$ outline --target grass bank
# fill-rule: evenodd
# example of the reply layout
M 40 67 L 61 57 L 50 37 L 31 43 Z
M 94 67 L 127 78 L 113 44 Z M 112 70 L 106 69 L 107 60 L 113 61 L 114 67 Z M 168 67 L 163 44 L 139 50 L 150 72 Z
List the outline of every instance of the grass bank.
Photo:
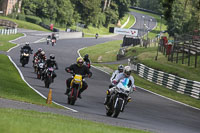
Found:
M 53 105 L 48 105 L 46 104 L 46 100 L 40 96 L 28 86 L 25 83 L 21 78 L 17 70 L 14 66 L 10 61 L 6 55 L 1 55 L 0 53 L 0 75 L 1 73 L 0 80 L 0 97 L 8 99 L 16 100 L 21 101 L 27 102 L 35 104 L 48 106 L 53 107 L 57 107 L 61 108 L 59 106 L 52 104 Z
M 49 113 L 41 113 L 33 111 L 29 111 L 12 109 L 0 109 L 0 132 L 13 133 L 43 133 L 114 133 L 143 133 L 147 133 L 147 131 L 136 130 L 132 129 L 125 128 L 106 125 L 101 123 L 93 122 L 85 120 L 78 119 L 66 116 Z
M 6 51 L 10 49 L 12 47 L 17 45 L 12 43 L 11 43 L 7 40 L 14 40 L 16 38 L 23 36 L 23 34 L 19 33 L 18 34 L 4 35 L 0 35 L 0 39 L 1 37 L 0 42 L 0 51 Z
M 50 31 L 38 25 L 28 22 L 20 20 L 14 19 L 8 17 L 0 16 L 0 19 L 3 19 L 12 21 L 18 24 L 18 28 L 28 29 L 42 31 L 48 31 L 48 32 Z
M 102 26 L 98 28 L 97 28 L 90 26 L 87 28 L 82 29 L 84 33 L 84 37 L 94 37 L 94 36 L 97 32 L 101 38 L 101 35 L 109 35 L 114 33 L 109 33 L 109 27 L 117 27 L 116 25 L 112 24 L 111 23 L 108 27 L 108 28 Z M 124 28 L 130 28 L 133 24 L 135 21 L 134 17 L 132 15 L 128 14 L 126 14 L 120 21 L 121 25 L 123 25 L 127 20 L 130 15 L 130 18 L 128 22 Z
M 169 72 L 174 72 L 182 74 L 184 74 L 186 78 L 190 78 L 188 74 L 189 73 L 191 73 L 191 75 L 195 75 L 194 77 L 198 78 L 199 76 L 199 71 L 192 71 L 194 70 L 187 67 L 184 67 L 178 66 L 179 64 L 175 65 L 171 64 L 169 69 L 169 65 L 166 58 L 160 52 L 159 56 L 159 60 L 155 61 L 153 57 L 155 57 L 155 48 L 143 48 L 137 47 L 139 48 L 133 48 L 132 46 L 132 48 L 127 51 L 129 51 L 128 55 L 138 55 L 138 58 L 140 62 L 148 66 L 153 67 L 153 66 L 158 67 L 160 71 L 161 70 L 165 71 L 170 70 Z M 89 54 L 90 58 L 94 65 L 102 67 L 107 67 L 113 70 L 116 70 L 118 65 L 112 65 L 100 64 L 98 63 L 105 62 L 116 61 L 116 53 L 119 49 L 120 45 L 120 41 L 112 41 L 114 42 L 109 42 L 101 44 L 100 44 L 86 48 L 80 51 L 81 55 Z M 133 74 L 133 75 L 135 79 L 135 84 L 138 86 L 146 89 L 156 93 L 170 98 L 184 103 L 195 107 L 200 108 L 199 100 L 193 98 L 189 96 L 177 93 L 164 87 L 150 82 L 142 78 L 135 74 Z M 134 51 L 134 54 L 131 52 Z M 163 58 L 160 57 L 163 56 Z

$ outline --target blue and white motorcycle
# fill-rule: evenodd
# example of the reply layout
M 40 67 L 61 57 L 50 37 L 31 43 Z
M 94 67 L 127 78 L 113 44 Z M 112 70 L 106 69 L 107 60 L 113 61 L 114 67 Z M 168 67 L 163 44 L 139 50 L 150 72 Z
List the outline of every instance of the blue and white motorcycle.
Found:
M 120 80 L 118 84 L 114 87 L 114 92 L 112 93 L 109 101 L 106 105 L 106 115 L 108 116 L 112 116 L 116 118 L 117 118 L 120 112 L 123 112 L 124 109 L 126 104 L 127 104 L 129 95 L 132 91 L 131 91 L 132 89 L 130 85 L 129 86 L 129 81 L 131 81 L 127 78 L 123 78 L 125 79 Z

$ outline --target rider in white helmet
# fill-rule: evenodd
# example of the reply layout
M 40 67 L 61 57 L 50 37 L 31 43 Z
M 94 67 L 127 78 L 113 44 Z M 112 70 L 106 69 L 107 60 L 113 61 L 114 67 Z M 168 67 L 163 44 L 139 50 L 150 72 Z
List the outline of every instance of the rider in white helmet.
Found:
M 127 78 L 131 81 L 129 83 L 132 88 L 132 91 L 136 90 L 135 84 L 134 83 L 134 79 L 132 75 L 131 77 L 131 70 L 130 66 L 125 66 L 124 69 L 123 73 L 118 74 L 115 79 L 113 79 L 112 83 L 116 85 L 117 85 L 117 83 L 122 79 Z M 107 90 L 107 96 L 104 104 L 106 105 L 109 101 L 110 99 L 110 97 L 114 91 L 114 88 L 115 86 Z M 131 97 L 129 97 L 127 101 L 130 101 L 131 99 Z

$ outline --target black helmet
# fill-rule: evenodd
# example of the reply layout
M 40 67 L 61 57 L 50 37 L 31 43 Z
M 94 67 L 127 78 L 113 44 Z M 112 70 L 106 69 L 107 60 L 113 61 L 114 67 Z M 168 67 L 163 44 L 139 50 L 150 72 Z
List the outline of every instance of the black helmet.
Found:
M 88 59 L 89 55 L 87 54 L 85 54 L 84 58 L 87 59 Z
M 118 68 L 119 72 L 123 72 L 124 66 L 123 65 L 119 65 Z
M 55 59 L 55 55 L 54 54 L 50 54 L 50 59 L 54 60 Z

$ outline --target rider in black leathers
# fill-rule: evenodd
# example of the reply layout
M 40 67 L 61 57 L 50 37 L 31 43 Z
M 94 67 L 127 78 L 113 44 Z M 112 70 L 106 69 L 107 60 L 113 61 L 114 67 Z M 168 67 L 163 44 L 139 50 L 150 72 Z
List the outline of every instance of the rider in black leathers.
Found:
M 29 54 L 32 54 L 32 50 L 33 51 L 29 45 L 29 42 L 26 42 L 24 46 L 22 47 L 20 51 L 21 53 L 26 49 L 27 49 Z M 20 62 L 23 58 L 22 57 L 24 56 L 21 56 L 20 58 Z
M 21 50 L 28 49 L 29 53 L 32 53 L 32 50 L 30 46 L 29 47 L 29 42 L 25 42 L 27 43 L 21 48 Z
M 78 57 L 77 59 L 77 63 L 76 64 L 72 64 L 71 66 L 65 68 L 66 72 L 68 72 L 68 73 L 72 71 L 73 73 L 83 75 L 88 75 L 88 77 L 91 77 L 92 76 L 92 72 L 90 72 L 89 68 L 84 65 L 83 66 L 84 61 L 82 57 Z M 79 98 L 81 98 L 81 93 L 85 90 L 86 90 L 88 86 L 86 82 L 85 81 L 81 81 L 83 82 L 82 87 L 80 90 L 79 94 L 78 95 Z M 73 78 L 68 78 L 66 82 L 67 86 L 67 89 L 65 94 L 67 95 L 71 91 L 70 88 L 70 84 Z
M 57 71 L 58 67 L 58 66 L 55 60 L 55 55 L 54 54 L 50 54 L 50 59 L 47 59 L 45 63 L 45 69 L 42 74 L 42 80 L 44 80 L 45 73 L 48 68 L 53 67 L 54 69 L 54 66 Z M 53 82 L 55 77 L 57 76 L 55 72 L 53 70 L 52 82 Z

